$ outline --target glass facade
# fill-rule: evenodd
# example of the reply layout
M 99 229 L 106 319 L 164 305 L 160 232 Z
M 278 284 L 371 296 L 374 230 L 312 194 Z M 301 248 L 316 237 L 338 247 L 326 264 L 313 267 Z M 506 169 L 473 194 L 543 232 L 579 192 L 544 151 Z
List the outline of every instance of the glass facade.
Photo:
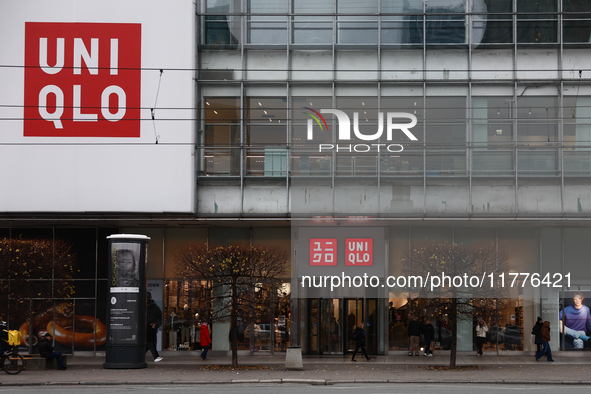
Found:
M 290 186 L 325 185 L 340 187 L 370 185 L 380 197 L 372 208 L 339 207 L 334 196 L 322 195 L 330 205 L 319 213 L 401 215 L 539 215 L 577 215 L 582 211 L 571 202 L 581 198 L 583 178 L 591 175 L 591 128 L 586 111 L 591 92 L 584 77 L 582 56 L 589 44 L 588 7 L 572 1 L 465 0 L 352 2 L 268 1 L 201 1 L 198 6 L 198 89 L 201 99 L 200 137 L 197 141 L 199 181 L 204 194 L 215 177 L 236 177 L 233 184 L 246 194 L 251 187 L 274 185 L 274 192 L 288 212 L 298 213 L 300 203 L 297 191 Z M 410 141 L 399 129 L 387 133 L 389 113 L 413 114 L 417 120 L 411 131 L 417 140 Z M 209 45 L 208 19 L 228 20 L 226 45 Z M 367 138 L 342 140 L 337 130 L 341 121 L 335 113 L 322 115 L 328 108 L 346 113 L 352 130 Z M 264 209 L 245 201 L 223 207 L 227 213 L 270 213 Z M 232 101 L 232 115 L 210 110 L 209 102 Z M 398 200 L 402 192 L 411 202 L 394 209 L 391 202 Z M 308 199 L 305 212 L 319 212 Z M 549 203 L 540 209 L 540 189 Z M 199 212 L 212 213 L 210 207 L 199 205 Z M 215 143 L 211 143 L 212 127 L 216 128 Z

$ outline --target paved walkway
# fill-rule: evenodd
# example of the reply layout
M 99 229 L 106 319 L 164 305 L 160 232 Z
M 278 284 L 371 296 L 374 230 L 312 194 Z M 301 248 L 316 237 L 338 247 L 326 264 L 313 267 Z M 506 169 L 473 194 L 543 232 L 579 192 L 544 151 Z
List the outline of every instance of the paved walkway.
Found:
M 285 355 L 260 355 L 239 357 L 240 369 L 231 370 L 231 357 L 212 357 L 207 361 L 200 360 L 196 353 L 176 354 L 169 352 L 160 352 L 164 359 L 161 363 L 154 363 L 148 354 L 148 369 L 102 369 L 103 357 L 92 357 L 76 356 L 68 358 L 68 370 L 24 371 L 18 375 L 10 376 L 0 372 L 0 386 L 31 385 L 112 385 L 135 384 L 155 385 L 160 384 L 233 384 L 260 383 L 272 384 L 291 383 L 316 384 L 379 383 L 457 383 L 474 384 L 478 383 L 497 384 L 570 384 L 591 385 L 591 354 L 555 353 L 556 362 L 550 363 L 543 360 L 536 362 L 533 356 L 487 355 L 480 357 L 470 354 L 459 354 L 457 361 L 458 366 L 475 366 L 474 369 L 442 370 L 437 367 L 448 365 L 449 355 L 438 355 L 431 357 L 412 357 L 400 355 L 378 356 L 374 361 L 366 362 L 361 356 L 357 357 L 358 362 L 352 363 L 349 357 L 341 356 L 315 357 L 303 356 L 303 371 L 288 371 L 284 369 Z

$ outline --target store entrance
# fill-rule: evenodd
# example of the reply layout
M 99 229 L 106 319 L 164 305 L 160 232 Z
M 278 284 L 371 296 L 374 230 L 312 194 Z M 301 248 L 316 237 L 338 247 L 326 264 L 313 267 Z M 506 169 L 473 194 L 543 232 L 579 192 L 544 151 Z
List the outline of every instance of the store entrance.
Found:
M 357 325 L 363 323 L 363 328 L 366 333 L 366 346 L 368 354 L 377 354 L 378 346 L 378 320 L 377 299 L 364 299 L 358 298 L 356 299 L 345 299 L 346 329 L 346 336 L 345 340 L 346 346 L 346 352 L 353 352 L 355 349 L 355 341 L 351 340 L 353 331 Z
M 338 299 L 308 299 L 308 305 L 309 317 L 308 315 L 309 328 L 308 345 L 309 353 L 314 354 L 342 354 L 343 332 L 342 315 L 342 300 Z
M 366 333 L 366 343 L 368 353 L 376 354 L 378 341 L 377 325 L 378 321 L 377 312 L 377 299 L 315 299 L 308 299 L 308 353 L 320 355 L 335 354 L 342 354 L 355 351 L 355 342 L 351 338 L 355 326 L 363 322 Z

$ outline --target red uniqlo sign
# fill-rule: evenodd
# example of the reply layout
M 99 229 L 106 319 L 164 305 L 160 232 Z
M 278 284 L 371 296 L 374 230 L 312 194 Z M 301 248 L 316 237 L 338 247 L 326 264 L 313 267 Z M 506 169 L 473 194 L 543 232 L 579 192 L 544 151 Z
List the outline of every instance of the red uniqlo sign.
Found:
M 337 239 L 335 238 L 328 239 L 324 238 L 310 238 L 310 266 L 337 266 Z
M 141 24 L 89 23 L 41 23 L 27 22 L 25 26 L 25 45 L 24 136 L 43 137 L 140 137 Z
M 369 238 L 347 238 L 345 241 L 345 254 L 346 252 L 345 260 L 347 266 L 373 266 L 373 239 Z

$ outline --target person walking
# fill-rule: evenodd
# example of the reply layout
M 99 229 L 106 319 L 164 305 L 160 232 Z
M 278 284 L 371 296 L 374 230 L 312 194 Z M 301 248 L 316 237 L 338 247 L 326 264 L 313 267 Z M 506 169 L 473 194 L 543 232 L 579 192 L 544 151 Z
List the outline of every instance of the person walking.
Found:
M 488 331 L 488 328 L 486 324 L 482 319 L 480 319 L 476 327 L 477 352 L 478 357 L 483 355 L 483 347 L 486 340 L 486 335 Z
M 542 349 L 541 329 L 543 325 L 541 317 L 538 317 L 536 323 L 532 329 L 532 334 L 536 337 L 534 338 L 534 342 L 536 345 L 536 353 L 540 352 Z
M 431 323 L 429 318 L 427 318 L 422 328 L 422 333 L 425 343 L 424 356 L 432 357 L 433 355 L 431 348 L 432 344 L 434 347 L 434 341 L 435 333 L 433 325 Z
M 411 315 L 410 320 L 408 327 L 409 347 L 409 356 L 413 356 L 413 351 L 416 356 L 419 356 L 419 348 L 421 332 L 421 327 L 419 323 L 413 315 Z
M 157 345 L 157 332 L 162 323 L 162 311 L 152 298 L 151 292 L 147 292 L 147 312 L 146 343 L 146 352 L 149 350 L 152 354 L 155 362 L 160 362 L 164 358 L 159 355 L 156 347 Z
M 200 333 L 200 339 L 201 345 L 203 350 L 200 356 L 203 360 L 207 360 L 207 356 L 211 343 L 212 343 L 210 335 L 208 328 L 208 324 L 204 322 L 201 326 Z
M 353 332 L 352 336 L 352 340 L 354 340 L 356 344 L 354 353 L 353 353 L 351 361 L 356 363 L 355 356 L 360 349 L 362 354 L 368 362 L 374 358 L 368 357 L 366 349 L 366 334 L 363 328 L 364 323 L 362 322 L 357 326 Z
M 554 362 L 552 356 L 551 349 L 549 344 L 550 338 L 550 321 L 544 321 L 541 330 L 542 350 L 535 355 L 536 362 L 545 354 L 548 362 Z

